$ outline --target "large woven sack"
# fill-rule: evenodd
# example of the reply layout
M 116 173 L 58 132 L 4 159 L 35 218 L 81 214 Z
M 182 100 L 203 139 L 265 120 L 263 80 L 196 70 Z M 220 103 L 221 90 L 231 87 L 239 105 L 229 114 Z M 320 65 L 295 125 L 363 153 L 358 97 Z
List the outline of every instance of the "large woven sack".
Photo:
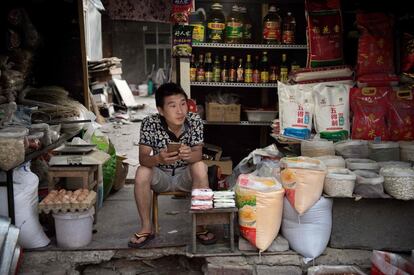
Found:
M 239 223 L 241 235 L 262 252 L 268 248 L 276 237 L 279 231 L 282 219 L 283 205 L 284 190 L 280 183 L 273 177 L 259 177 L 245 174 L 241 174 L 238 178 L 236 186 L 236 200 L 239 211 Z

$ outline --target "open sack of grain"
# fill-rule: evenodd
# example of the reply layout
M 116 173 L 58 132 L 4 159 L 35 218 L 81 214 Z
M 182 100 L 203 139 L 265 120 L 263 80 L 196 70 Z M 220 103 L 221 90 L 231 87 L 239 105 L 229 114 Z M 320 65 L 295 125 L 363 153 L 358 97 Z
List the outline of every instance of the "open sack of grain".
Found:
M 318 201 L 322 194 L 326 172 L 326 165 L 320 160 L 307 157 L 287 157 L 281 159 L 280 163 L 282 171 L 281 172 L 281 180 L 286 192 L 287 199 L 300 215 L 304 213 Z

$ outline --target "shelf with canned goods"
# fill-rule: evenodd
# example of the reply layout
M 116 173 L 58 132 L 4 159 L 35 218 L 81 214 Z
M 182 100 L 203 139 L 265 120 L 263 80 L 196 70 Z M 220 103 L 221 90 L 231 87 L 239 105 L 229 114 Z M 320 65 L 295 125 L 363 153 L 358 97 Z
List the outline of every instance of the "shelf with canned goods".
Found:
M 229 48 L 250 49 L 294 49 L 301 50 L 308 49 L 308 46 L 305 44 L 292 45 L 282 44 L 240 44 L 218 43 L 192 43 L 192 47 L 197 48 Z
M 229 82 L 200 82 L 194 81 L 196 82 L 190 82 L 190 86 L 195 86 L 214 87 L 232 87 L 251 88 L 277 88 L 277 83 L 249 83 Z

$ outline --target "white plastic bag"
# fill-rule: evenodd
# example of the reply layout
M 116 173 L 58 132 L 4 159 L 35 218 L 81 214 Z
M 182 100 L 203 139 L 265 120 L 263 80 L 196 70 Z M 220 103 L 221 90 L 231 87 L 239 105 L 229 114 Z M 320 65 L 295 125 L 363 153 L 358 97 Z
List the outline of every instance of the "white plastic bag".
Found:
M 322 197 L 306 212 L 300 216 L 285 197 L 284 204 L 282 224 L 282 234 L 288 241 L 291 248 L 305 257 L 305 262 L 314 259 L 323 253 L 329 241 L 332 227 L 332 207 L 333 203 L 332 199 Z
M 44 232 L 39 222 L 38 213 L 38 186 L 39 182 L 38 178 L 30 169 L 30 161 L 13 170 L 14 191 L 15 217 L 16 226 L 20 228 L 19 241 L 20 245 L 25 248 L 36 248 L 43 247 L 49 244 L 50 241 Z M 5 181 L 6 177 L 5 173 L 0 173 L 0 181 Z

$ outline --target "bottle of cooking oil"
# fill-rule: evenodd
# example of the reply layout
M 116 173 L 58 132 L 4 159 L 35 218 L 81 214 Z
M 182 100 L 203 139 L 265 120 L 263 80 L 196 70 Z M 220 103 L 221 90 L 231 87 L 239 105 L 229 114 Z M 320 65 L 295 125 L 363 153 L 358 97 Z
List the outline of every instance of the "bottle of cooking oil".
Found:
M 263 43 L 266 44 L 280 44 L 281 42 L 281 18 L 277 12 L 277 11 L 276 7 L 272 5 L 269 9 L 268 14 L 264 17 L 263 22 Z
M 228 43 L 234 44 L 241 43 L 243 35 L 242 22 L 240 17 L 239 8 L 237 5 L 234 5 L 231 12 L 227 18 L 226 23 L 225 31 L 226 37 L 225 41 Z
M 207 22 L 207 42 L 214 43 L 224 43 L 225 17 L 223 11 L 222 12 L 223 6 L 219 3 L 214 3 L 211 7 L 211 11 L 208 17 Z

